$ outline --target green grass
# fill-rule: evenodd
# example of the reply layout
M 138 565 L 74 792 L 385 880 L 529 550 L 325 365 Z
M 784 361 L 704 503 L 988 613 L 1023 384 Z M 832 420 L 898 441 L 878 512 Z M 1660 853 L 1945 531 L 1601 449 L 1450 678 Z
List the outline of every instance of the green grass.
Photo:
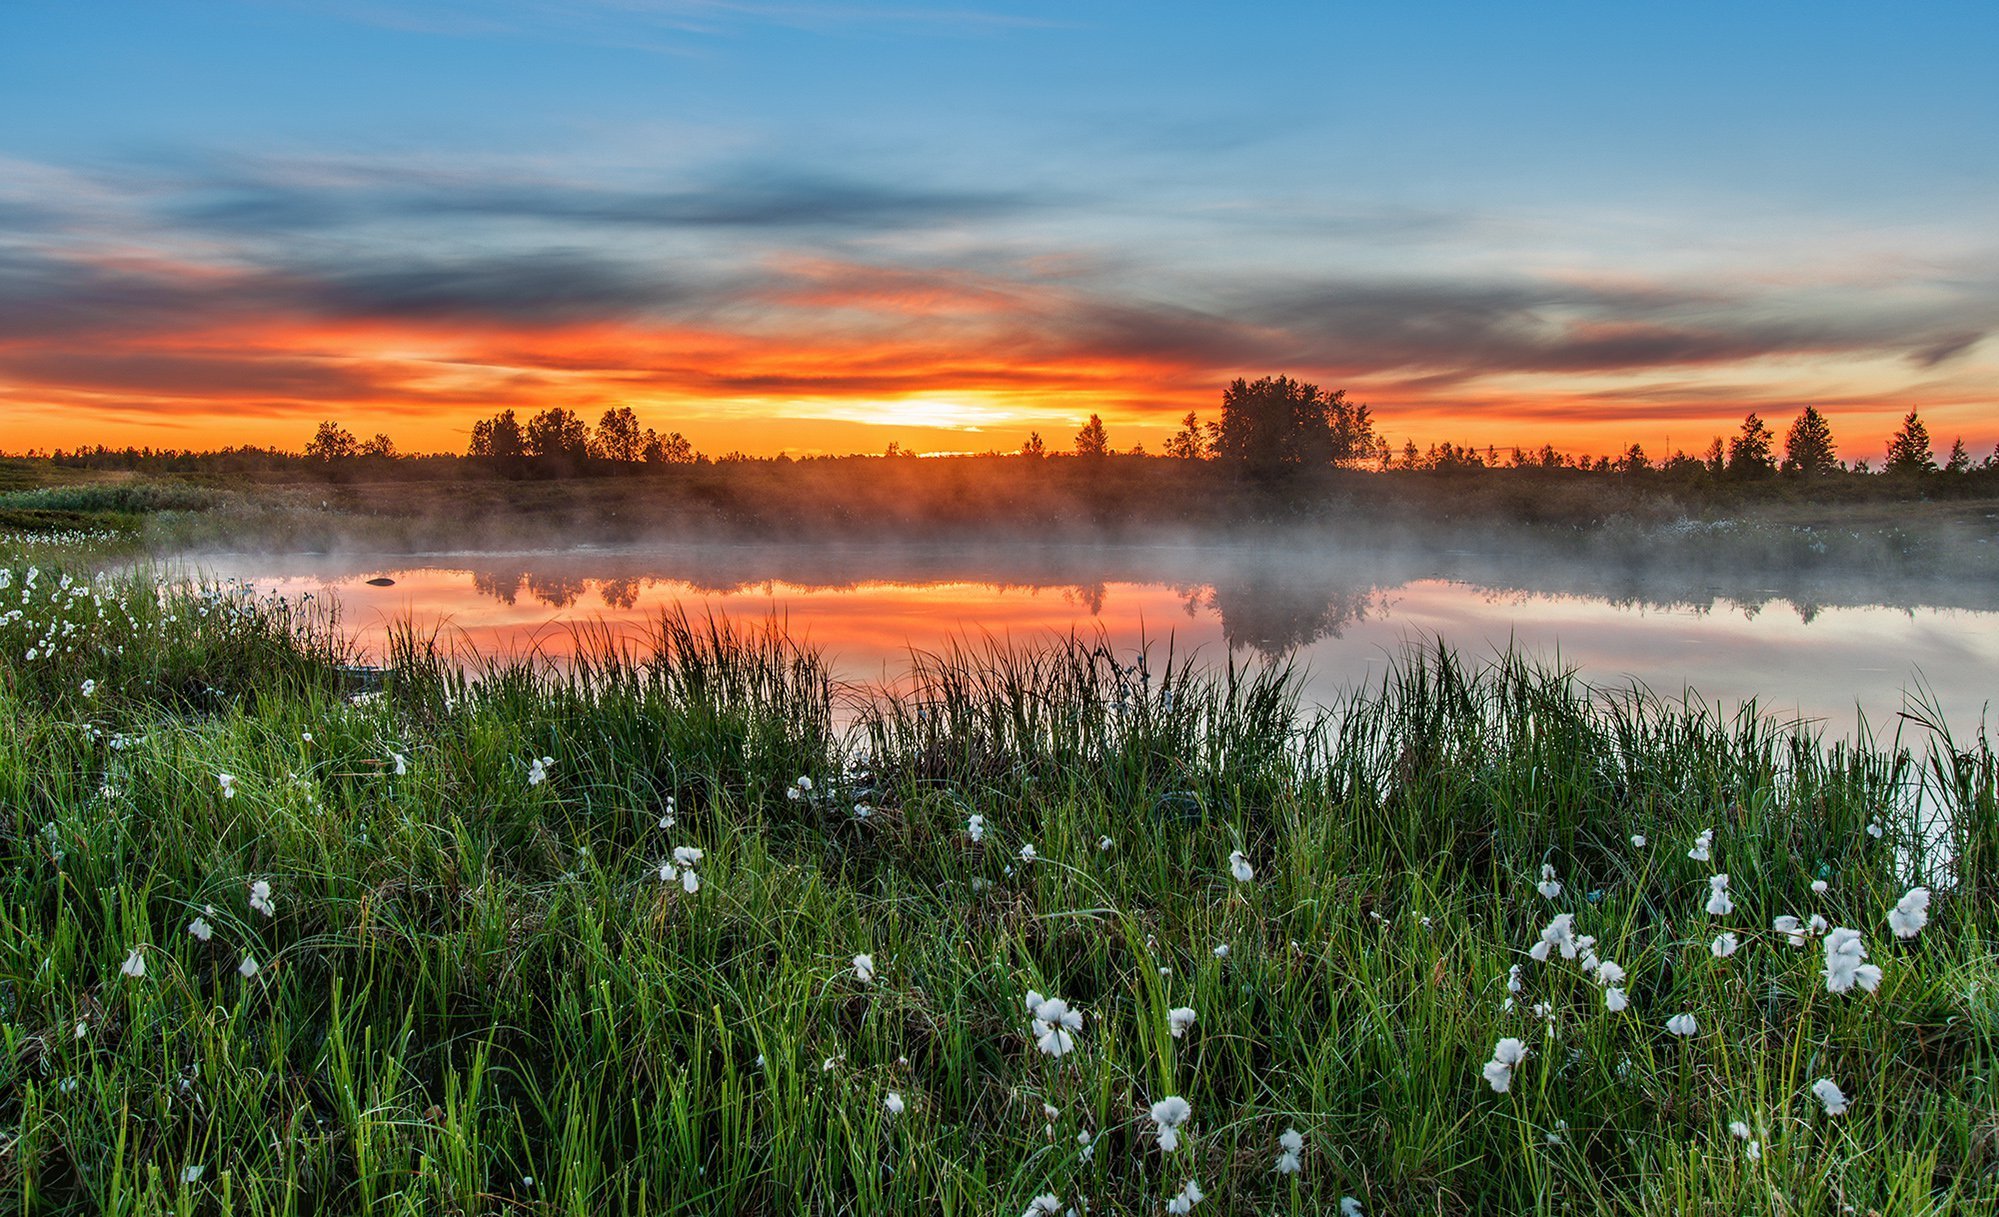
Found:
M 665 618 L 651 647 L 624 653 L 599 639 L 573 667 L 478 661 L 405 633 L 380 694 L 358 691 L 333 606 L 40 571 L 31 592 L 17 563 L 1 589 L 0 736 L 0 1189 L 20 1212 L 1018 1213 L 1043 1192 L 1097 1212 L 1156 1212 L 1192 1178 L 1209 1196 L 1196 1213 L 1327 1213 L 1356 1196 L 1369 1212 L 1978 1212 L 1999 1201 L 1999 905 L 1995 755 L 1983 738 L 1834 741 L 1760 718 L 1595 691 L 1567 672 L 1412 653 L 1384 683 L 1319 712 L 1301 706 L 1288 673 L 1205 670 L 1155 649 L 1144 664 L 1090 645 L 923 655 L 894 695 L 836 690 L 815 655 L 772 631 Z M 1768 932 L 1773 916 L 1814 914 L 1861 930 L 1885 977 L 1876 993 L 1828 994 L 1819 952 Z M 1575 961 L 1531 962 L 1526 950 L 1559 911 L 1626 971 L 1631 1008 L 1614 1015 Z M 1070 1055 L 1037 1053 L 1023 997 L 1058 993 L 1086 1015 Z M 1936 891 L 1930 925 L 1909 942 L 1890 935 L 1885 912 L 1917 882 Z M 1161 1155 L 1146 1110 L 1170 1094 L 1194 1107 L 1179 1151 Z M 1480 1073 L 1503 1035 L 1529 1044 L 1509 1093 L 1494 1093 Z M 659 878 L 676 845 L 701 848 L 696 893 Z M 1305 1134 L 1301 1175 L 1273 1172 L 1286 1127 Z M 1732 875 L 1733 915 L 1703 912 L 1715 870 Z M 1808 1087 L 1835 1078 L 1853 1106 L 1828 1118 Z M 1174 1006 L 1198 1012 L 1184 1040 L 1166 1030 Z M 1552 901 L 1534 890 L 1545 861 L 1564 885 Z M 250 907 L 255 881 L 272 884 L 274 917 Z M 1743 942 L 1726 960 L 1707 945 L 1725 927 Z M 1237 848 L 1257 869 L 1252 884 L 1228 875 Z M 1682 1011 L 1700 1024 L 1687 1040 L 1664 1029 Z M 863 985 L 850 961 L 865 951 L 879 975 Z M 1712 864 L 1686 853 L 1712 827 Z M 1747 1121 L 1761 1157 L 1727 1131 Z

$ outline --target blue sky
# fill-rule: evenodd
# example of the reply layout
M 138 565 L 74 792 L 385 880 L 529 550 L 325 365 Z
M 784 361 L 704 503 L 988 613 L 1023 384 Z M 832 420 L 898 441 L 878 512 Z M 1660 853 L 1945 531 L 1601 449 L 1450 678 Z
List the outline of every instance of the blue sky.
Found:
M 1228 377 L 1288 370 L 1373 400 L 1392 434 L 1475 442 L 1696 447 L 1750 408 L 1776 415 L 1818 401 L 1861 455 L 1913 404 L 1940 430 L 1994 443 L 1999 314 L 1998 8 L 1985 5 L 1042 5 L 690 4 L 619 0 L 240 0 L 61 3 L 15 0 L 0 12 L 0 263 L 0 324 L 0 414 L 43 443 L 86 411 L 139 442 L 280 442 L 329 412 L 449 448 L 486 405 L 629 404 L 715 448 L 1012 447 L 1029 427 L 1060 434 L 1094 408 L 1130 439 L 1156 440 L 1185 409 L 1208 409 Z

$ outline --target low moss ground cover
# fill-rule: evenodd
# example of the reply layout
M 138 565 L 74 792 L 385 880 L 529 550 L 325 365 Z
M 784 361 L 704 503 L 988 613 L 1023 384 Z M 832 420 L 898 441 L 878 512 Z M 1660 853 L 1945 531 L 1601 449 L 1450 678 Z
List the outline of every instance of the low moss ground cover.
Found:
M 599 643 L 568 667 L 447 654 L 406 631 L 385 677 L 352 668 L 333 606 L 63 567 L 0 565 L 0 1193 L 19 1212 L 1868 1213 L 1984 1212 L 1999 1201 L 1999 914 L 1994 752 L 1932 723 L 1853 742 L 1757 717 L 1608 692 L 1526 662 L 1412 653 L 1385 682 L 1330 708 L 1302 707 L 1284 671 L 1243 672 L 1077 644 L 923 655 L 893 692 L 837 690 L 814 654 L 774 631 L 667 617 L 644 649 Z

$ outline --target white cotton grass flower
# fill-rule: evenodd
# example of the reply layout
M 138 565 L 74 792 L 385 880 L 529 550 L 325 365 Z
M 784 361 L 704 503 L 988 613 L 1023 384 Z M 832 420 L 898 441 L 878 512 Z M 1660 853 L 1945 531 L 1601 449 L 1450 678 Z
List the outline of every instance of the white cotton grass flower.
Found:
M 1667 1020 L 1666 1029 L 1675 1036 L 1685 1038 L 1697 1034 L 1698 1028 L 1697 1020 L 1692 1013 L 1684 1012 L 1673 1016 Z
M 1096 847 L 1100 853 L 1109 852 L 1113 847 L 1115 843 L 1111 836 L 1107 835 L 1101 837 Z
M 1150 1105 L 1149 1116 L 1155 1127 L 1155 1134 L 1158 1146 L 1163 1153 L 1173 1153 L 1179 1146 L 1179 1131 L 1191 1117 L 1192 1109 L 1187 1100 L 1178 1096 L 1169 1096 Z
M 130 951 L 127 957 L 121 965 L 120 972 L 125 976 L 132 979 L 139 979 L 144 977 L 146 973 L 146 964 L 143 952 L 144 948 L 134 946 Z
M 812 790 L 813 784 L 809 776 L 801 775 L 796 777 L 786 790 L 787 800 L 796 801 L 807 798 Z
M 968 818 L 966 826 L 966 832 L 972 843 L 977 844 L 983 841 L 985 833 L 985 820 L 982 814 L 972 813 Z
M 1829 889 L 1829 885 L 1827 881 L 1823 879 L 1814 879 L 1810 885 L 1810 890 L 1815 894 L 1825 894 Z
M 1216 959 L 1225 959 L 1229 958 L 1232 952 L 1231 945 L 1225 942 L 1217 944 L 1213 949 L 1212 953 Z
M 1205 1199 L 1205 1195 L 1197 1183 L 1192 1179 L 1184 1181 L 1181 1192 L 1167 1202 L 1166 1209 L 1169 1214 L 1180 1215 L 1188 1214 L 1198 1204 Z
M 1625 990 L 1620 987 L 1610 987 L 1605 990 L 1604 999 L 1606 1009 L 1612 1013 L 1618 1013 L 1628 1008 L 1629 1000 Z
M 1831 929 L 1823 941 L 1824 973 L 1829 993 L 1845 993 L 1856 987 L 1872 993 L 1880 983 L 1883 973 L 1878 966 L 1865 963 L 1866 951 L 1860 931 L 1844 927 Z
M 1709 878 L 1710 893 L 1705 909 L 1711 916 L 1727 916 L 1734 911 L 1735 906 L 1729 893 L 1730 876 L 1726 873 L 1719 873 Z
M 271 885 L 268 880 L 259 879 L 251 883 L 249 890 L 249 903 L 251 908 L 268 918 L 275 917 L 275 907 Z
M 1273 1168 L 1276 1173 L 1283 1175 L 1295 1175 L 1301 1173 L 1302 1167 L 1300 1157 L 1304 1143 L 1303 1136 L 1294 1129 L 1288 1127 L 1280 1137 L 1281 1153 Z
M 1836 1082 L 1829 1078 L 1822 1078 L 1812 1083 L 1810 1090 L 1822 1103 L 1826 1116 L 1839 1116 L 1847 1112 L 1848 1100 Z
M 1063 1213 L 1063 1201 L 1057 1194 L 1048 1193 L 1034 1197 L 1022 1217 L 1055 1217 Z
M 1714 830 L 1710 828 L 1705 830 L 1697 837 L 1693 846 L 1687 851 L 1687 857 L 1693 860 L 1704 862 L 1711 861 L 1712 856 L 1711 849 Z
M 213 927 L 202 916 L 196 916 L 187 927 L 187 934 L 200 942 L 205 943 L 211 941 L 213 934 Z
M 1592 971 L 1598 984 L 1609 986 L 1621 985 L 1628 976 L 1620 964 L 1608 960 L 1598 960 Z
M 94 697 L 97 688 L 97 684 L 96 680 L 87 678 L 81 682 L 80 689 L 81 695 L 86 698 Z
M 1927 924 L 1931 892 L 1925 887 L 1918 886 L 1910 889 L 1903 895 L 1888 915 L 1888 920 L 1894 934 L 1900 938 L 1913 940 Z
M 183 1184 L 191 1185 L 199 1181 L 205 1172 L 205 1166 L 198 1164 L 186 1166 L 181 1174 L 181 1180 Z
M 1018 854 L 1019 860 L 1024 863 L 1033 863 L 1039 858 L 1035 846 L 1031 843 L 1025 843 L 1021 848 Z
M 1866 832 L 1870 837 L 1878 840 L 1883 838 L 1885 834 L 1885 829 L 1878 819 L 1869 821 L 1866 827 Z
M 1781 915 L 1772 920 L 1772 930 L 1785 936 L 1789 944 L 1794 947 L 1801 947 L 1805 945 L 1806 939 L 1803 925 L 1797 917 L 1790 915 Z
M 1647 837 L 1643 834 L 1633 834 L 1629 839 L 1632 846 L 1637 849 L 1644 849 L 1647 845 Z
M 1340 1217 L 1362 1217 L 1363 1209 L 1360 1201 L 1352 1196 L 1342 1196 L 1339 1203 L 1339 1209 Z
M 887 1112 L 892 1117 L 902 1116 L 906 1109 L 906 1103 L 898 1092 L 891 1091 L 884 1097 L 884 1106 Z
M 1546 899 L 1552 900 L 1558 897 L 1562 890 L 1562 884 L 1556 877 L 1555 869 L 1551 864 L 1543 863 L 1541 867 L 1541 878 L 1535 889 Z
M 544 783 L 547 779 L 547 769 L 554 764 L 553 758 L 544 756 L 531 760 L 527 777 L 527 783 L 529 787 L 535 787 Z
M 1752 1130 L 1749 1124 L 1741 1120 L 1734 1120 L 1728 1126 L 1731 1134 L 1741 1140 L 1748 1141 L 1752 1138 Z
M 1060 997 L 1045 997 L 1036 991 L 1030 991 L 1026 996 L 1026 1005 L 1033 1018 L 1031 1030 L 1038 1050 L 1051 1057 L 1060 1058 L 1075 1049 L 1074 1033 L 1081 1032 L 1083 1024 L 1082 1012 L 1072 1008 Z
M 1739 941 L 1737 935 L 1733 932 L 1723 932 L 1713 939 L 1710 945 L 1711 954 L 1716 958 L 1726 958 L 1733 955 L 1739 948 Z
M 1173 1038 L 1183 1038 L 1186 1032 L 1197 1020 L 1197 1013 L 1192 1007 L 1175 1007 L 1168 1011 L 1169 1030 Z
M 225 772 L 219 772 L 216 776 L 222 797 L 227 800 L 236 797 L 238 779 L 235 775 Z
M 861 984 L 870 984 L 876 979 L 876 971 L 874 961 L 871 955 L 866 953 L 854 955 L 852 962 L 855 975 Z
M 1581 949 L 1573 928 L 1573 914 L 1561 913 L 1541 933 L 1539 939 L 1530 950 L 1529 955 L 1539 963 L 1549 960 L 1551 948 L 1559 948 L 1562 958 L 1575 959 Z
M 388 758 L 392 764 L 394 775 L 403 776 L 407 775 L 409 763 L 407 756 L 401 752 L 389 751 Z
M 240 977 L 246 980 L 253 978 L 261 970 L 261 966 L 252 955 L 246 954 L 238 965 L 237 971 Z
M 1230 854 L 1228 865 L 1231 876 L 1239 883 L 1251 883 L 1255 877 L 1255 871 L 1244 853 L 1240 850 L 1235 850 Z
M 1507 1093 L 1510 1089 L 1515 1070 L 1526 1058 L 1528 1051 L 1525 1042 L 1516 1037 L 1505 1037 L 1498 1040 L 1495 1046 L 1492 1059 L 1483 1067 L 1482 1074 L 1495 1093 Z

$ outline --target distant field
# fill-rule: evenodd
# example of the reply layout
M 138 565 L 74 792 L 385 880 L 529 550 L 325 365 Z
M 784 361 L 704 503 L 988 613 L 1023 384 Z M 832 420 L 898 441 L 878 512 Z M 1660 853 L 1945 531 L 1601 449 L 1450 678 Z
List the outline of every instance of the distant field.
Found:
M 21 1212 L 1155 1212 L 1198 1191 L 1215 1213 L 1576 1212 L 1983 1212 L 1999 1201 L 1999 816 L 1990 743 L 1910 725 L 1901 738 L 1858 747 L 1649 700 L 1606 701 L 1575 681 L 1518 664 L 1412 654 L 1386 684 L 1320 714 L 1301 710 L 1282 671 L 1240 680 L 1083 648 L 946 654 L 839 730 L 823 665 L 784 637 L 663 619 L 652 652 L 550 670 L 498 665 L 474 682 L 412 643 L 387 675 L 349 670 L 323 607 L 63 572 L 0 562 L 0 991 L 0 1185 Z

